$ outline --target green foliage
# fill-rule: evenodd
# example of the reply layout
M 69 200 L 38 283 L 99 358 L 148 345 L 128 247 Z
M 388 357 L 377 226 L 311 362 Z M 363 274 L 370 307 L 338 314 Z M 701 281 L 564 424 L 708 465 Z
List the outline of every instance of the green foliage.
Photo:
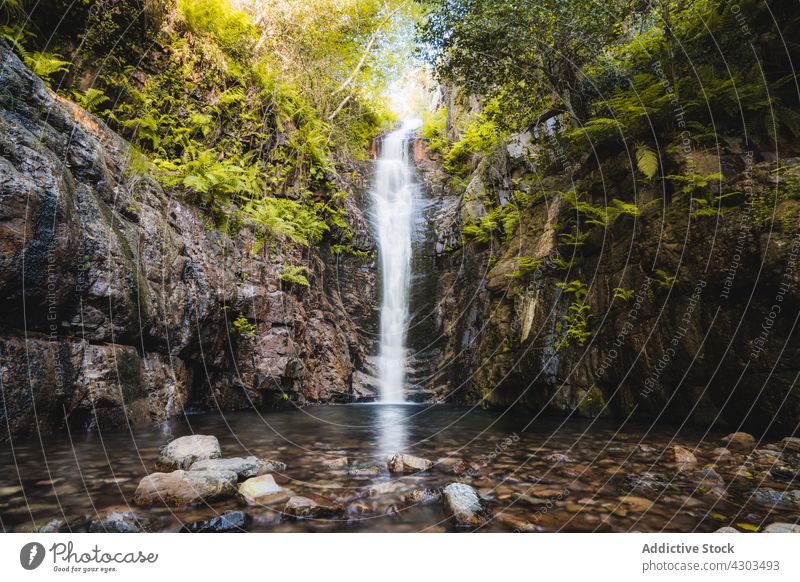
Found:
M 428 148 L 433 151 L 445 153 L 450 145 L 446 135 L 447 107 L 441 107 L 433 112 L 425 112 L 423 115 L 423 123 L 418 132 L 419 135 L 427 140 Z
M 635 289 L 626 289 L 622 287 L 615 287 L 613 291 L 613 299 L 619 299 L 626 302 L 630 301 L 635 295 Z
M 306 272 L 306 268 L 302 266 L 284 265 L 280 274 L 279 275 L 279 280 L 292 284 L 296 284 L 308 287 L 309 286 L 309 282 L 304 273 Z
M 473 153 L 487 153 L 493 150 L 496 146 L 500 137 L 496 124 L 493 121 L 480 117 L 467 126 L 460 140 L 452 144 L 449 150 L 445 156 L 444 167 L 447 171 L 456 174 L 462 174 L 466 172 L 466 163 Z
M 533 259 L 532 257 L 522 256 L 516 258 L 517 267 L 510 275 L 511 278 L 516 279 L 521 279 L 533 273 L 543 265 L 543 261 L 538 259 Z
M 581 280 L 574 280 L 567 283 L 556 284 L 562 289 L 562 293 L 573 295 L 573 299 L 567 308 L 567 312 L 563 317 L 563 322 L 560 328 L 560 336 L 556 343 L 556 349 L 561 349 L 573 346 L 583 347 L 592 334 L 589 330 L 589 321 L 591 317 L 591 307 L 585 302 L 588 291 L 586 286 Z
M 196 34 L 207 35 L 224 50 L 233 51 L 245 51 L 255 42 L 256 30 L 249 16 L 245 13 L 236 9 L 226 1 L 216 0 L 178 0 L 179 9 L 190 30 Z
M 252 254 L 257 254 L 268 240 L 277 238 L 290 240 L 295 243 L 307 246 L 318 244 L 324 235 L 330 228 L 318 212 L 319 208 L 310 207 L 294 200 L 266 196 L 253 198 L 244 207 L 245 215 L 253 221 L 256 226 L 258 236 L 257 241 L 252 250 Z
M 655 177 L 659 167 L 658 158 L 656 152 L 646 144 L 638 143 L 635 148 L 635 154 L 637 166 L 640 172 L 644 175 L 646 179 L 651 180 Z
M 654 279 L 658 287 L 664 289 L 671 289 L 675 285 L 677 281 L 677 277 L 669 274 L 665 271 L 661 269 L 656 269 L 654 273 Z
M 250 338 L 255 337 L 257 330 L 256 325 L 250 322 L 244 315 L 240 314 L 236 319 L 232 321 L 232 328 L 241 336 Z
M 70 63 L 62 58 L 61 54 L 49 52 L 34 52 L 24 57 L 25 64 L 50 87 L 53 75 L 65 72 L 69 70 Z
M 72 92 L 72 98 L 74 102 L 82 108 L 91 113 L 97 113 L 103 105 L 109 101 L 109 97 L 100 89 L 94 87 L 90 87 L 84 93 Z

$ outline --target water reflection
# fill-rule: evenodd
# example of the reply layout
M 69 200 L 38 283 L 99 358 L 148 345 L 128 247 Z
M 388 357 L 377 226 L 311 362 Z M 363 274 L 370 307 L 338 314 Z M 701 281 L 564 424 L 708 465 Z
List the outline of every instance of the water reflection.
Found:
M 396 452 L 403 452 L 407 446 L 408 428 L 408 414 L 417 407 L 402 405 L 383 404 L 385 405 L 375 405 L 376 413 L 374 417 L 374 422 L 378 435 L 377 456 L 384 460 Z

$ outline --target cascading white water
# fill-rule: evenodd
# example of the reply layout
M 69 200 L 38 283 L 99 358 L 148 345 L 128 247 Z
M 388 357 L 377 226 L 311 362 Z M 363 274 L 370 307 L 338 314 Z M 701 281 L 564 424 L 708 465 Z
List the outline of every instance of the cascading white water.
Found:
M 406 338 L 409 316 L 409 292 L 411 261 L 411 243 L 414 196 L 413 174 L 407 154 L 407 141 L 411 132 L 419 126 L 419 121 L 407 121 L 399 129 L 387 135 L 382 141 L 376 165 L 375 179 L 372 194 L 382 276 L 382 292 L 380 326 L 380 341 L 378 362 L 380 386 L 380 403 L 400 403 L 404 401 L 403 391 L 406 369 Z

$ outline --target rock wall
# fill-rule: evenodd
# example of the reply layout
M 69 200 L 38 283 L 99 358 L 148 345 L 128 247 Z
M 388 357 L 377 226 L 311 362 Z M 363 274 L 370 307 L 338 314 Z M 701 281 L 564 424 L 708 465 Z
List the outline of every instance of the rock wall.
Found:
M 461 245 L 461 227 L 485 215 L 488 207 L 506 204 L 516 179 L 532 172 L 526 162 L 513 159 L 520 147 L 507 147 L 488 156 L 475 156 L 467 181 L 451 180 L 440 168 L 439 159 L 420 142 L 416 147 L 418 166 L 436 203 L 436 322 L 441 364 L 427 387 L 438 399 L 496 407 L 523 406 L 537 412 L 630 418 L 796 434 L 800 420 L 800 388 L 797 383 L 800 342 L 796 328 L 800 304 L 800 200 L 780 199 L 766 227 L 754 227 L 753 197 L 771 198 L 776 189 L 775 160 L 767 154 L 746 151 L 733 142 L 720 152 L 693 152 L 697 173 L 724 172 L 724 191 L 740 193 L 718 216 L 694 216 L 687 197 L 670 191 L 662 182 L 634 186 L 631 161 L 624 153 L 593 166 L 588 162 L 571 172 L 541 173 L 537 187 L 545 196 L 522 211 L 517 229 L 509 241 Z M 642 215 L 622 217 L 609 229 L 596 228 L 575 257 L 558 234 L 574 212 L 560 194 L 574 188 L 592 194 L 598 204 L 636 192 Z M 591 308 L 587 345 L 561 345 L 573 296 L 559 286 L 577 279 L 587 284 L 586 302 Z M 529 272 L 519 273 L 520 257 L 529 260 Z M 800 159 L 782 159 L 785 167 L 797 166 Z M 616 288 L 624 288 L 630 296 L 622 298 Z M 673 286 L 664 274 L 677 276 Z
M 323 402 L 350 402 L 374 397 L 369 359 L 375 334 L 375 258 L 363 259 L 290 245 L 276 245 L 252 255 L 253 235 L 245 229 L 229 236 L 210 226 L 200 211 L 164 189 L 144 171 L 138 171 L 128 144 L 98 120 L 52 92 L 0 41 L 0 358 L 3 404 L 0 408 L 0 438 L 55 430 L 64 426 L 102 428 L 141 422 L 158 422 L 194 407 L 217 410 Z M 364 203 L 363 184 L 342 183 L 352 194 L 346 202 L 356 247 L 374 257 L 372 238 L 359 206 Z M 307 266 L 310 288 L 284 283 L 278 278 L 284 264 Z M 242 315 L 255 332 L 231 324 Z

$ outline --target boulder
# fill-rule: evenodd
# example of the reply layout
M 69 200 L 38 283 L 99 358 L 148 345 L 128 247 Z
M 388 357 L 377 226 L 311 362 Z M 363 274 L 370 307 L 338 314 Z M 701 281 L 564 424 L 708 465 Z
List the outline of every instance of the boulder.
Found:
M 174 440 L 161 449 L 156 468 L 161 471 L 167 471 L 175 469 L 189 469 L 195 462 L 210 459 L 217 459 L 221 457 L 221 447 L 216 437 L 211 435 L 189 435 Z
M 227 511 L 222 514 L 215 517 L 194 522 L 186 525 L 182 528 L 181 532 L 198 533 L 235 533 L 247 531 L 252 523 L 252 517 L 247 513 L 240 511 Z
M 284 507 L 283 512 L 286 517 L 293 518 L 307 518 L 311 519 L 328 518 L 334 518 L 341 515 L 343 510 L 341 506 L 328 501 L 319 501 L 303 496 L 293 496 L 288 501 Z
M 89 533 L 137 533 L 146 530 L 147 522 L 139 516 L 131 512 L 114 512 L 102 518 L 94 521 L 89 525 Z
M 407 454 L 396 453 L 389 458 L 387 465 L 390 472 L 395 473 L 415 473 L 429 470 L 433 464 L 430 460 Z
M 486 512 L 476 491 L 468 485 L 461 483 L 451 483 L 444 488 L 442 496 L 444 512 L 455 526 L 462 527 L 472 527 L 479 526 L 487 522 Z
M 781 440 L 782 449 L 787 450 L 793 452 L 800 453 L 800 437 L 786 437 Z
M 764 528 L 763 533 L 800 533 L 800 525 L 796 524 L 779 522 L 776 522 L 769 525 Z
M 751 451 L 755 448 L 756 442 L 755 437 L 748 433 L 744 432 L 735 432 L 725 436 L 723 440 L 726 444 L 727 448 L 733 451 L 747 452 Z
M 267 505 L 284 502 L 291 497 L 292 492 L 278 485 L 271 474 L 266 474 L 254 477 L 248 479 L 238 487 L 238 492 L 241 499 L 249 505 Z
M 236 473 L 239 480 L 243 480 L 253 477 L 265 474 L 269 472 L 284 471 L 286 467 L 284 462 L 260 459 L 254 456 L 244 458 L 239 457 L 223 459 L 207 459 L 194 462 L 189 469 L 191 471 L 203 471 L 207 470 L 218 471 L 232 471 Z
M 170 506 L 184 506 L 201 502 L 207 502 L 235 494 L 236 490 L 237 474 L 231 471 L 189 471 L 177 470 L 169 473 L 153 473 L 142 479 L 135 492 L 133 502 L 137 505 L 143 505 L 164 504 Z

